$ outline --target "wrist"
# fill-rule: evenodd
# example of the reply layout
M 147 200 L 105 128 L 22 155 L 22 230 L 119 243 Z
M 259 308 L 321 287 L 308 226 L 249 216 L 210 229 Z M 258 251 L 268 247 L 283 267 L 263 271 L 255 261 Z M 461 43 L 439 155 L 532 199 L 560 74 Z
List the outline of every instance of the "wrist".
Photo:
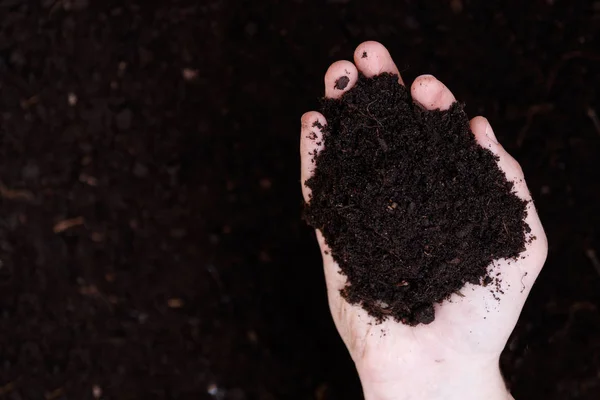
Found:
M 363 388 L 365 400 L 513 400 L 506 387 L 499 368 L 498 358 L 488 360 L 472 359 L 456 362 L 451 362 L 443 360 L 420 361 L 410 367 L 401 365 L 404 360 L 399 361 L 398 368 L 394 371 L 382 371 L 377 367 L 357 366 Z

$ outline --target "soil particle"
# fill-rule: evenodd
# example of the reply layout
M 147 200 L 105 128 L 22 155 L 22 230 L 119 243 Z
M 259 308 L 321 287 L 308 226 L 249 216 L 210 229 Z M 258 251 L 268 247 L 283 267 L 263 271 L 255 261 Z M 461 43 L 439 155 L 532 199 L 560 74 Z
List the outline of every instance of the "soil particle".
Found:
M 350 79 L 346 76 L 342 76 L 336 80 L 334 87 L 335 89 L 342 90 L 346 88 L 348 84 Z

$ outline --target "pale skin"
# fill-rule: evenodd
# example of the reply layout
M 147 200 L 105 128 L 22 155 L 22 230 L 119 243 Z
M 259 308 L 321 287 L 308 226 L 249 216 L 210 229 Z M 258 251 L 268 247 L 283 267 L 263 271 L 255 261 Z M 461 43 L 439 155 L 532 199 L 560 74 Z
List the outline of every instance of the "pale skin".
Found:
M 470 121 L 471 129 L 478 144 L 499 156 L 498 165 L 509 180 L 513 182 L 516 195 L 528 201 L 526 220 L 535 239 L 530 242 L 517 261 L 499 260 L 490 266 L 492 274 L 501 273 L 503 294 L 492 294 L 489 288 L 469 284 L 448 300 L 435 305 L 435 321 L 430 324 L 412 327 L 390 320 L 377 325 L 360 306 L 348 304 L 340 295 L 340 291 L 346 284 L 346 279 L 333 259 L 321 234 L 317 230 L 317 238 L 322 254 L 330 309 L 336 326 L 354 361 L 363 386 L 366 400 L 453 400 L 501 400 L 512 399 L 500 373 L 499 357 L 516 323 L 529 292 L 545 261 L 547 253 L 547 240 L 519 164 L 499 144 L 487 119 L 477 116 Z M 337 61 L 330 66 L 325 75 L 325 97 L 338 99 L 356 83 L 359 72 L 368 77 L 387 72 L 399 75 L 399 84 L 405 84 L 387 49 L 379 43 L 370 41 L 359 45 L 354 54 L 354 61 Z M 313 155 L 322 149 L 322 133 L 313 123 L 328 124 L 322 114 L 313 111 L 303 114 L 301 121 L 301 181 L 304 200 L 310 202 L 310 189 L 304 184 L 314 171 Z M 430 110 L 448 109 L 456 98 L 445 85 L 431 75 L 421 75 L 409 86 L 413 101 Z M 335 81 L 344 76 L 349 78 L 347 86 L 342 89 Z M 493 297 L 500 296 L 500 302 Z

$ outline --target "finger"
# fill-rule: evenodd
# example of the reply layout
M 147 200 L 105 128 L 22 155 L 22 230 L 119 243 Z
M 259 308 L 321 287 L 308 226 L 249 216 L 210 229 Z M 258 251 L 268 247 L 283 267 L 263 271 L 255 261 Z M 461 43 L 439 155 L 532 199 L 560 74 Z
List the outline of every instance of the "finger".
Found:
M 326 121 L 323 115 L 315 111 L 311 111 L 304 114 L 301 119 L 301 141 L 300 145 L 301 161 L 301 180 L 303 196 L 306 202 L 310 202 L 311 190 L 304 183 L 313 175 L 315 166 L 315 158 L 319 152 L 323 147 L 323 135 L 321 127 L 326 125 Z M 344 287 L 346 279 L 340 273 L 339 265 L 334 261 L 330 250 L 323 236 L 319 230 L 316 230 L 317 237 L 323 259 L 325 276 L 328 290 L 329 301 L 332 306 L 339 301 L 340 296 L 339 291 Z
M 306 202 L 310 201 L 311 192 L 310 188 L 305 185 L 306 181 L 313 175 L 315 166 L 316 157 L 323 147 L 323 138 L 322 127 L 326 125 L 326 121 L 324 116 L 318 112 L 312 111 L 304 114 L 301 119 L 301 137 L 300 144 L 301 166 L 301 182 L 303 197 Z
M 334 63 L 330 66 L 325 75 L 324 82 L 325 80 L 325 97 L 337 99 L 354 86 L 358 78 L 358 72 L 356 66 L 349 61 L 343 60 Z
M 326 121 L 323 115 L 315 111 L 311 111 L 304 114 L 301 119 L 301 141 L 300 145 L 301 161 L 301 181 L 304 200 L 309 203 L 311 195 L 311 189 L 305 185 L 306 180 L 310 178 L 314 173 L 315 161 L 316 156 L 323 147 L 323 136 L 321 127 L 326 125 Z M 340 270 L 338 264 L 334 261 L 329 247 L 320 231 L 316 230 L 317 238 L 322 255 L 329 300 L 332 309 L 336 306 L 340 299 L 340 291 L 345 285 L 346 278 L 340 274 Z
M 529 226 L 531 231 L 524 256 L 527 258 L 527 273 L 522 282 L 528 290 L 532 285 L 544 264 L 547 254 L 547 239 L 529 190 L 526 183 L 522 169 L 518 162 L 509 154 L 497 140 L 493 130 L 487 119 L 479 116 L 472 119 L 470 123 L 471 129 L 478 143 L 482 146 L 498 156 L 498 165 L 505 174 L 507 180 L 513 182 L 515 194 L 519 197 L 527 202 L 527 215 L 525 221 Z
M 451 91 L 441 82 L 431 75 L 422 75 L 416 78 L 411 87 L 411 93 L 413 100 L 429 111 L 437 109 L 443 110 L 447 110 L 456 100 Z
M 521 198 L 527 201 L 531 200 L 531 195 L 526 185 L 522 169 L 516 160 L 509 154 L 505 151 L 502 145 L 498 143 L 497 139 L 491 126 L 486 118 L 479 116 L 472 119 L 470 123 L 471 130 L 473 133 L 477 142 L 483 147 L 490 151 L 498 157 L 498 165 L 505 174 L 507 179 L 514 183 L 514 188 L 517 195 Z
M 340 273 L 340 268 L 336 262 L 333 259 L 329 246 L 325 243 L 325 239 L 320 231 L 316 230 L 317 239 L 322 253 L 326 282 L 329 295 L 330 301 L 340 296 L 339 291 L 345 287 L 347 279 L 345 276 Z
M 373 41 L 367 41 L 359 45 L 355 51 L 354 56 L 354 61 L 359 71 L 364 75 L 369 78 L 385 72 L 398 75 L 400 84 L 404 84 L 400 75 L 400 73 L 387 49 L 380 43 Z

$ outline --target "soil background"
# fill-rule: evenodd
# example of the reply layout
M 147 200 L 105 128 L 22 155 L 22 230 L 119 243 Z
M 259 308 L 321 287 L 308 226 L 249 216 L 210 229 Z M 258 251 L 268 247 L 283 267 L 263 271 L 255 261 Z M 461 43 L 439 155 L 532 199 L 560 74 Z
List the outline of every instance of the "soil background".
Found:
M 600 255 L 600 167 L 600 127 L 594 113 L 600 113 L 600 3 L 596 1 L 353 1 L 31 0 L 0 0 L 0 398 L 18 399 L 361 399 L 355 371 L 328 314 L 319 254 L 311 231 L 301 220 L 298 147 L 300 114 L 317 106 L 325 70 L 332 61 L 351 57 L 355 45 L 370 38 L 386 44 L 408 83 L 421 73 L 432 73 L 448 84 L 469 114 L 489 117 L 501 142 L 522 164 L 550 241 L 549 258 L 502 357 L 503 372 L 517 399 L 597 399 L 600 395 L 600 265 L 593 253 Z

